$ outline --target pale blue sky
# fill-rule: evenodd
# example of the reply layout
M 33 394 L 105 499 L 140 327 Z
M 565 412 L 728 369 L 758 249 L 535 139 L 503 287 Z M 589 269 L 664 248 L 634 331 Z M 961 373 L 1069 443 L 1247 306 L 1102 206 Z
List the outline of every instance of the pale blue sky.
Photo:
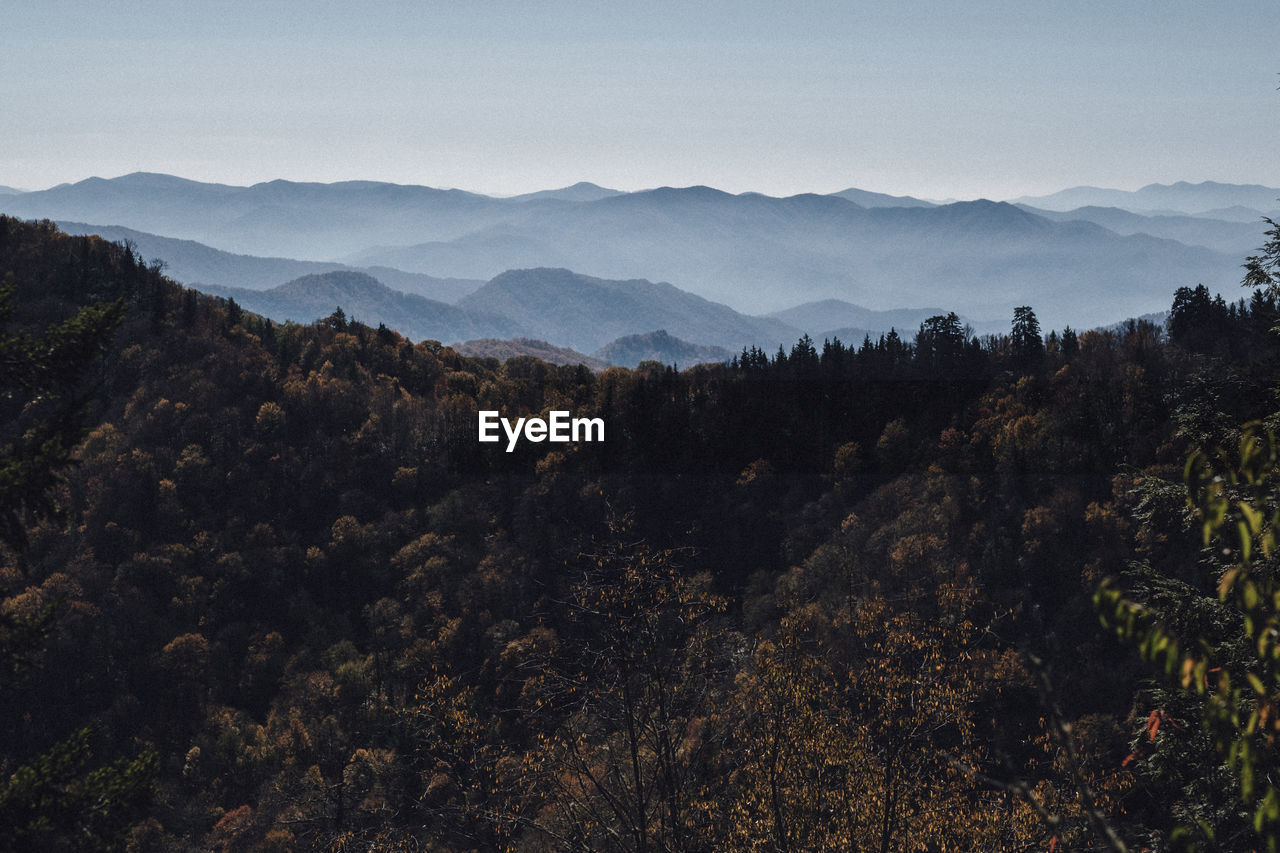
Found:
M 859 188 L 936 198 L 1008 197 L 1088 184 L 1132 189 L 1151 182 L 1215 180 L 1280 186 L 1280 8 L 1275 1 L 1165 2 L 718 2 L 419 2 L 90 2 L 17 0 L 7 5 L 0 45 L 0 183 L 25 188 L 144 170 L 236 184 L 281 178 L 324 181 L 365 178 L 511 194 L 587 180 L 623 189 L 696 184 L 777 194 Z

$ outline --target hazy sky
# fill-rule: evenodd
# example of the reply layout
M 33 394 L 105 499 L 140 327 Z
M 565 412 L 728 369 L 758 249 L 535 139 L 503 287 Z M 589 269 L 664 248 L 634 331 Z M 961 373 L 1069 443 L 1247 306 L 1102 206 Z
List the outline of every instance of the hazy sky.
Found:
M 0 30 L 0 183 L 25 188 L 144 170 L 236 184 L 281 178 L 322 181 L 372 179 L 513 194 L 586 180 L 622 189 L 699 184 L 777 194 L 857 188 L 935 198 L 1008 197 L 1086 184 L 1132 189 L 1151 182 L 1214 180 L 1280 186 L 1280 9 L 1275 0 L 1160 0 L 953 2 L 645 2 L 342 2 L 127 2 L 9 0 Z

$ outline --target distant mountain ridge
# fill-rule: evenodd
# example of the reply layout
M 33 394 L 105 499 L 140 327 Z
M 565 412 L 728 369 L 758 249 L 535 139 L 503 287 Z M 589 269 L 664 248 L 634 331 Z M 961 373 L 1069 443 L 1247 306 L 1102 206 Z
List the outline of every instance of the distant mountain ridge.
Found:
M 551 199 L 576 202 L 595 201 L 600 199 L 623 194 L 622 191 L 606 188 L 587 181 L 582 181 L 575 184 L 558 189 L 538 191 L 510 197 L 504 200 L 511 202 L 524 202 Z
M 735 349 L 747 344 L 774 345 L 797 338 L 797 330 L 780 321 L 743 315 L 722 304 L 718 304 L 665 283 L 656 283 L 645 280 L 604 280 L 557 267 L 506 271 L 457 303 L 460 308 L 482 310 L 518 319 L 533 331 L 532 336 L 549 340 L 579 351 L 592 352 L 619 337 L 661 327 L 680 339 Z
M 1089 222 L 1053 222 L 1002 202 L 980 201 L 926 208 L 891 207 L 868 209 L 838 197 L 808 195 L 782 199 L 750 194 L 734 196 L 704 187 L 634 193 L 540 212 L 538 217 L 483 230 L 453 241 L 371 249 L 348 258 L 350 264 L 380 264 L 438 275 L 476 278 L 496 268 L 528 267 L 538 258 L 601 278 L 662 280 L 752 315 L 777 310 L 805 301 L 836 297 L 879 309 L 942 302 L 969 316 L 1009 316 L 1016 305 L 1032 304 L 1048 324 L 1085 324 L 1143 312 L 1163 305 L 1172 282 L 1201 282 L 1221 288 L 1237 283 L 1240 258 L 1143 235 L 1122 236 Z
M 946 314 L 947 310 L 940 308 L 897 309 L 880 311 L 867 308 L 836 299 L 828 299 L 803 304 L 767 315 L 810 334 L 817 341 L 842 331 L 847 333 L 851 328 L 863 333 L 887 332 L 891 329 L 914 332 L 929 317 Z M 858 335 L 858 341 L 853 342 L 842 336 L 843 343 L 860 343 L 862 335 Z
M 1206 215 L 1194 216 L 1182 214 L 1141 214 L 1115 207 L 1087 206 L 1064 212 L 1035 208 L 1028 205 L 1017 205 L 1028 212 L 1056 221 L 1086 220 L 1122 235 L 1144 234 L 1177 241 L 1190 246 L 1202 246 L 1218 252 L 1243 258 L 1264 242 L 1267 228 L 1260 212 L 1240 207 L 1222 211 L 1228 216 L 1234 211 L 1239 218 L 1235 221 L 1210 218 Z M 1247 210 L 1251 215 L 1240 213 Z
M 1074 187 L 1044 196 L 1024 196 L 1011 201 L 1052 211 L 1066 211 L 1084 207 L 1114 207 L 1135 212 L 1181 213 L 1193 215 L 1238 206 L 1261 211 L 1275 211 L 1280 208 L 1280 189 L 1256 184 L 1234 184 L 1206 181 L 1196 184 L 1181 181 L 1171 184 L 1150 184 L 1133 191 L 1084 186 Z
M 497 221 L 524 207 L 466 191 L 365 181 L 351 181 L 326 184 L 277 180 L 244 187 L 198 182 L 163 174 L 138 172 L 112 179 L 95 178 L 16 196 L 0 196 L 3 212 L 18 216 L 116 224 L 148 232 L 192 240 L 235 253 L 329 261 L 380 241 L 421 240 L 425 235 L 448 240 Z
M 346 270 L 306 275 L 268 290 L 203 286 L 200 290 L 234 300 L 246 309 L 278 321 L 290 320 L 305 323 L 326 317 L 339 307 L 351 319 L 370 325 L 383 324 L 416 340 L 433 339 L 444 342 L 485 337 L 512 337 L 523 333 L 522 325 L 510 318 L 492 316 L 482 311 L 471 311 L 419 296 L 393 290 L 366 273 Z
M 1239 205 L 1223 208 L 1217 208 L 1197 214 L 1197 218 L 1243 223 L 1256 223 L 1264 216 L 1273 219 L 1280 219 L 1280 208 L 1275 208 L 1268 211 L 1264 211 Z
M 851 187 L 829 195 L 846 199 L 867 208 L 880 207 L 933 207 L 938 205 L 931 202 L 909 196 L 896 196 L 868 191 Z
M 479 280 L 438 278 L 420 273 L 410 273 L 384 266 L 354 267 L 343 264 L 235 254 L 216 249 L 194 241 L 165 237 L 119 226 L 107 226 L 61 221 L 56 224 L 68 234 L 95 234 L 111 241 L 129 241 L 146 260 L 159 259 L 164 261 L 166 274 L 188 285 L 266 290 L 302 276 L 337 271 L 363 272 L 396 290 L 450 303 L 480 287 L 485 281 Z
M 906 304 L 942 304 L 970 317 L 1008 317 L 1015 305 L 1032 305 L 1046 326 L 1086 326 L 1162 308 L 1172 287 L 1197 283 L 1221 290 L 1238 285 L 1240 255 L 1144 233 L 1120 234 L 1087 220 L 1055 221 L 1009 204 L 983 200 L 931 206 L 903 206 L 905 197 L 849 194 L 883 206 L 867 206 L 838 195 L 802 194 L 781 199 L 756 193 L 731 194 L 703 186 L 611 194 L 589 200 L 572 200 L 573 193 L 602 194 L 603 188 L 577 185 L 522 200 L 500 199 L 462 191 L 364 181 L 323 184 L 275 181 L 240 187 L 195 182 L 164 175 L 138 173 L 111 180 L 96 179 L 0 198 L 0 210 L 21 216 L 83 222 L 109 222 L 142 231 L 190 240 L 235 253 L 330 262 L 358 268 L 385 267 L 442 278 L 488 281 L 508 269 L 565 268 L 605 280 L 659 280 L 749 315 L 781 310 L 801 302 L 835 298 L 885 311 Z M 1173 185 L 1137 191 L 1153 205 L 1166 205 L 1189 192 L 1204 205 L 1230 210 L 1253 202 L 1227 185 Z M 1273 190 L 1244 187 L 1263 198 Z
M 341 270 L 306 275 L 266 290 L 197 285 L 200 290 L 237 301 L 242 307 L 277 321 L 309 322 L 327 316 L 340 306 L 349 318 L 369 324 L 382 323 L 414 339 L 435 339 L 447 343 L 484 339 L 498 340 L 533 339 L 580 353 L 592 352 L 629 335 L 641 335 L 666 321 L 687 332 L 684 340 L 651 340 L 656 352 L 670 351 L 677 360 L 719 360 L 721 354 L 752 345 L 770 348 L 794 342 L 801 333 L 787 324 L 768 318 L 749 317 L 668 285 L 642 281 L 612 281 L 596 279 L 559 268 L 508 271 L 453 305 L 394 290 L 365 272 Z

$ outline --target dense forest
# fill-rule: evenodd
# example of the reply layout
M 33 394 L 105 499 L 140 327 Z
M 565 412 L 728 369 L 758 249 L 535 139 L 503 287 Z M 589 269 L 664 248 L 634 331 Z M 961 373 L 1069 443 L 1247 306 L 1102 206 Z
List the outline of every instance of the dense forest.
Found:
M 174 283 L 123 245 L 0 216 L 0 848 L 18 850 L 812 851 L 1275 850 L 1280 833 L 1280 781 L 1273 702 L 1280 693 L 1273 553 L 1277 449 L 1264 424 L 1277 412 L 1276 241 L 1248 262 L 1246 300 L 1231 301 L 1174 281 L 1168 329 L 1136 320 L 1109 331 L 1042 331 L 1031 308 L 1018 308 L 1007 335 L 975 338 L 953 314 L 933 317 L 913 332 L 854 342 L 800 340 L 787 352 L 744 351 L 727 364 L 594 371 L 521 358 L 472 358 L 334 313 L 314 325 L 279 325 Z M 487 444 L 476 441 L 480 409 L 514 418 L 564 410 L 605 421 L 604 442 Z

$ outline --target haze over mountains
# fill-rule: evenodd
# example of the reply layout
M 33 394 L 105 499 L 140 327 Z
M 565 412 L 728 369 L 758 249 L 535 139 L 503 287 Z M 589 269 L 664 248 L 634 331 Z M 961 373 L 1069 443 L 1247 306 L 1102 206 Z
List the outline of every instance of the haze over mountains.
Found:
M 0 194 L 0 212 L 59 221 L 70 231 L 133 241 L 144 258 L 163 258 L 173 278 L 228 296 L 243 288 L 236 300 L 271 317 L 314 310 L 324 317 L 339 299 L 351 315 L 429 338 L 535 336 L 588 353 L 620 337 L 664 330 L 674 339 L 700 346 L 776 345 L 798 332 L 912 330 L 925 315 L 955 310 L 981 331 L 1006 329 L 1014 305 L 1032 305 L 1045 328 L 1085 328 L 1167 308 L 1174 288 L 1200 283 L 1231 296 L 1239 285 L 1242 258 L 1264 241 L 1263 214 L 1280 208 L 1280 190 L 1252 185 L 1202 184 L 1152 185 L 1133 192 L 1080 187 L 1012 204 L 984 200 L 943 204 L 849 188 L 838 193 L 781 198 L 695 187 L 622 192 L 587 183 L 509 198 L 368 181 L 322 184 L 275 181 L 244 187 L 202 183 L 160 174 L 138 173 L 114 179 L 95 178 L 42 191 Z
M 907 196 L 896 196 L 868 191 L 851 187 L 831 195 L 849 200 L 867 208 L 888 207 L 931 207 L 938 206 L 936 203 Z
M 335 271 L 354 271 L 366 273 L 391 288 L 431 299 L 452 302 L 484 285 L 484 280 L 460 279 L 445 279 L 378 266 L 359 268 L 333 262 L 296 260 L 277 257 L 261 257 L 227 252 L 190 240 L 170 238 L 119 226 L 105 226 L 58 220 L 57 225 L 69 234 L 95 234 L 112 241 L 129 241 L 143 258 L 163 260 L 166 274 L 185 284 L 207 290 L 204 285 L 255 290 L 265 290 L 300 277 Z
M 928 317 L 947 313 L 947 309 L 936 307 L 876 311 L 836 299 L 827 299 L 800 305 L 774 313 L 768 316 L 797 328 L 811 330 L 850 327 L 874 330 L 894 328 L 901 330 L 913 330 Z
M 303 276 L 268 290 L 257 290 L 206 285 L 202 289 L 212 294 L 235 299 L 243 308 L 278 321 L 308 322 L 327 316 L 339 307 L 351 318 L 370 324 L 385 324 L 415 340 L 434 339 L 449 342 L 488 337 L 514 337 L 527 334 L 529 328 L 517 320 L 479 310 L 467 310 L 439 301 L 391 289 L 367 273 L 349 270 L 337 270 Z
M 1214 216 L 1224 210 L 1235 207 L 1248 209 L 1260 215 L 1270 215 L 1280 211 L 1280 193 L 1277 189 L 1260 185 L 1227 184 L 1209 181 L 1196 184 L 1180 181 L 1173 184 L 1151 184 L 1134 191 L 1129 191 L 1083 186 L 1066 189 L 1046 196 L 1017 198 L 1013 202 L 1048 210 L 1065 211 L 1087 206 L 1116 207 L 1135 212 L 1160 213 L 1177 213 Z
M 519 202 L 548 199 L 577 202 L 594 201 L 599 199 L 624 194 L 620 191 L 602 187 L 590 182 L 582 181 L 570 186 L 553 190 L 547 190 L 529 193 L 508 197 L 506 201 Z
M 1007 204 L 981 201 L 926 208 L 865 208 L 839 197 L 809 195 L 782 199 L 750 194 L 735 196 L 706 188 L 652 190 L 542 211 L 538 215 L 489 227 L 455 240 L 427 242 L 407 247 L 377 247 L 349 257 L 351 264 L 376 264 L 452 277 L 485 277 L 501 269 L 547 265 L 563 267 L 602 278 L 663 280 L 746 313 L 764 313 L 823 298 L 839 298 L 878 309 L 945 302 L 959 312 L 982 318 L 1008 316 L 1015 304 L 1030 304 L 1052 323 L 1092 323 L 1151 309 L 1157 297 L 1164 302 L 1171 281 L 1203 282 L 1218 289 L 1234 278 L 1239 260 L 1208 249 L 1142 235 L 1123 236 L 1086 222 L 1052 222 Z
M 565 269 L 539 268 L 505 272 L 457 303 L 459 307 L 474 311 L 488 311 L 520 320 L 533 330 L 533 336 L 560 343 L 582 352 L 591 352 L 621 336 L 662 329 L 683 340 L 736 349 L 755 341 L 774 346 L 784 342 L 793 343 L 798 329 L 776 320 L 748 316 L 665 283 L 655 283 L 645 280 L 614 281 L 584 276 Z
M 482 338 L 502 339 L 531 338 L 589 354 L 623 337 L 665 329 L 684 346 L 703 347 L 714 360 L 753 345 L 772 348 L 793 343 L 804 332 L 798 327 L 771 318 L 749 317 L 661 282 L 597 280 L 561 269 L 508 270 L 454 305 L 392 290 L 364 272 L 341 270 L 307 275 L 265 291 L 206 285 L 204 291 L 236 300 L 242 307 L 278 321 L 310 322 L 342 307 L 347 317 L 371 324 L 383 323 L 415 339 L 434 339 L 450 343 Z M 689 354 L 692 350 L 672 348 L 672 354 Z M 673 346 L 668 340 L 659 340 L 659 344 Z
M 1096 224 L 1122 235 L 1142 234 L 1179 241 L 1187 245 L 1204 247 L 1234 257 L 1242 258 L 1254 251 L 1263 239 L 1262 214 L 1256 212 L 1246 221 L 1234 221 L 1222 218 L 1181 214 L 1157 214 L 1143 215 L 1115 207 L 1087 206 L 1065 212 L 1046 210 L 1019 204 L 1021 209 L 1053 221 L 1084 221 Z

